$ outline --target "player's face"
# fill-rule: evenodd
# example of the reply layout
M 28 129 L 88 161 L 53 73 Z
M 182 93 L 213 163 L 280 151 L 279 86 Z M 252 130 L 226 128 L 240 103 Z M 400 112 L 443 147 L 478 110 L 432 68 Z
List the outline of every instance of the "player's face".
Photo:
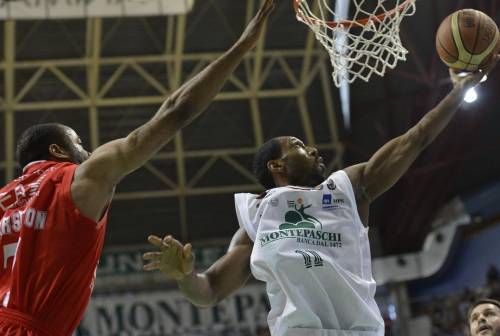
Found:
M 315 186 L 321 183 L 325 177 L 326 168 L 323 162 L 323 158 L 319 156 L 317 148 L 305 146 L 302 141 L 294 137 L 284 137 L 280 139 L 282 146 L 282 159 L 285 165 L 287 178 L 290 184 L 301 186 Z
M 471 313 L 469 318 L 470 332 L 472 336 L 500 336 L 500 308 L 493 304 L 487 303 L 483 303 L 485 304 L 480 304 L 473 309 Z
M 66 127 L 65 131 L 70 143 L 70 148 L 67 149 L 69 153 L 70 157 L 70 161 L 74 163 L 79 164 L 85 161 L 90 155 L 88 151 L 83 148 L 82 142 L 80 138 L 74 130 L 68 127 Z

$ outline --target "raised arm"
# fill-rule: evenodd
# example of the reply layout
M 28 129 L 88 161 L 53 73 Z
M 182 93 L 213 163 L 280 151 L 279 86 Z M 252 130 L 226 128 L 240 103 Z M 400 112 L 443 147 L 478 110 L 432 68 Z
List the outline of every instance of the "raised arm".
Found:
M 127 137 L 109 142 L 97 148 L 87 160 L 77 168 L 71 190 L 74 202 L 83 214 L 95 220 L 99 218 L 103 209 L 109 200 L 116 184 L 125 176 L 140 167 L 159 151 L 181 129 L 203 112 L 223 86 L 229 76 L 239 64 L 247 52 L 254 47 L 274 6 L 274 0 L 266 0 L 257 14 L 249 24 L 238 41 L 223 55 L 173 93 L 162 105 L 155 115 L 146 123 L 130 133 Z
M 193 270 L 194 260 L 190 244 L 183 245 L 169 235 L 164 239 L 154 236 L 149 236 L 149 242 L 160 249 L 160 252 L 149 252 L 144 255 L 144 259 L 151 262 L 143 267 L 146 271 L 159 270 L 169 278 L 177 281 L 179 288 L 190 302 L 199 307 L 210 307 L 217 304 L 243 286 L 247 281 L 250 275 L 250 259 L 253 243 L 244 230 L 240 228 L 233 237 L 227 253 L 218 260 L 205 272 L 199 273 Z
M 441 132 L 449 122 L 462 103 L 467 90 L 477 85 L 480 81 L 494 66 L 498 60 L 498 57 L 483 70 L 460 79 L 450 71 L 454 85 L 452 91 L 433 109 L 429 112 L 413 127 L 404 134 L 390 141 L 378 150 L 367 162 L 346 168 L 345 170 L 350 179 L 354 189 L 360 213 L 375 199 L 395 184 L 402 176 L 424 148 L 430 144 Z

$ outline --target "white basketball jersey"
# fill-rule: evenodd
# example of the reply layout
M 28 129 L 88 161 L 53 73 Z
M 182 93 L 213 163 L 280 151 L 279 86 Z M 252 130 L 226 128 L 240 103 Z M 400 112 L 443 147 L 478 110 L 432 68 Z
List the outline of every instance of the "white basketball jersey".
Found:
M 384 324 L 374 298 L 376 287 L 371 271 L 371 258 L 367 230 L 363 225 L 358 214 L 353 190 L 349 179 L 344 171 L 337 171 L 319 186 L 313 189 L 289 186 L 272 189 L 263 196 L 251 194 L 235 194 L 236 210 L 240 226 L 244 228 L 254 243 L 251 259 L 251 270 L 255 278 L 265 282 L 271 306 L 268 321 L 272 336 L 384 336 Z

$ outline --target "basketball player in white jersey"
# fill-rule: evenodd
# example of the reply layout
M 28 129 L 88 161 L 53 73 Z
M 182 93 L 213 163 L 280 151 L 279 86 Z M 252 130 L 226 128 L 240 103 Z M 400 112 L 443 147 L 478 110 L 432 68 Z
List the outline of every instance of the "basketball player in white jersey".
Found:
M 236 212 L 240 227 L 234 236 L 227 253 L 206 271 L 199 273 L 193 270 L 193 257 L 190 244 L 183 245 L 169 235 L 164 238 L 149 236 L 149 242 L 158 248 L 159 252 L 148 252 L 143 257 L 151 262 L 145 266 L 145 270 L 159 269 L 168 277 L 176 280 L 180 289 L 191 302 L 200 307 L 212 307 L 244 285 L 251 273 L 258 279 L 265 282 L 271 306 L 268 321 L 272 336 L 380 336 L 384 334 L 384 324 L 374 298 L 376 285 L 372 277 L 370 250 L 367 231 L 370 204 L 399 180 L 419 154 L 443 130 L 462 103 L 465 92 L 479 83 L 484 74 L 493 68 L 495 60 L 484 70 L 461 79 L 452 74 L 454 89 L 417 124 L 404 134 L 388 142 L 366 162 L 351 166 L 327 176 L 323 162 L 316 148 L 309 147 L 297 138 L 289 136 L 271 139 L 261 147 L 255 158 L 254 169 L 257 177 L 267 191 L 261 195 L 235 194 Z

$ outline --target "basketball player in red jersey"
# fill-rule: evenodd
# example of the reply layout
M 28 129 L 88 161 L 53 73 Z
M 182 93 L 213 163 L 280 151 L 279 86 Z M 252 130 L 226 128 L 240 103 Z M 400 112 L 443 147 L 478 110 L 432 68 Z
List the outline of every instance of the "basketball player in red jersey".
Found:
M 80 322 L 91 295 L 96 268 L 103 244 L 109 206 L 116 184 L 128 174 L 141 166 L 163 147 L 175 134 L 203 111 L 222 87 L 226 79 L 238 65 L 246 53 L 254 47 L 263 29 L 264 24 L 274 6 L 274 0 L 266 0 L 240 38 L 227 52 L 170 96 L 164 103 L 152 119 L 125 137 L 105 144 L 90 153 L 85 150 L 77 134 L 71 128 L 58 124 L 44 124 L 30 127 L 21 137 L 18 143 L 18 157 L 24 173 L 0 190 L 0 336 L 69 336 Z

